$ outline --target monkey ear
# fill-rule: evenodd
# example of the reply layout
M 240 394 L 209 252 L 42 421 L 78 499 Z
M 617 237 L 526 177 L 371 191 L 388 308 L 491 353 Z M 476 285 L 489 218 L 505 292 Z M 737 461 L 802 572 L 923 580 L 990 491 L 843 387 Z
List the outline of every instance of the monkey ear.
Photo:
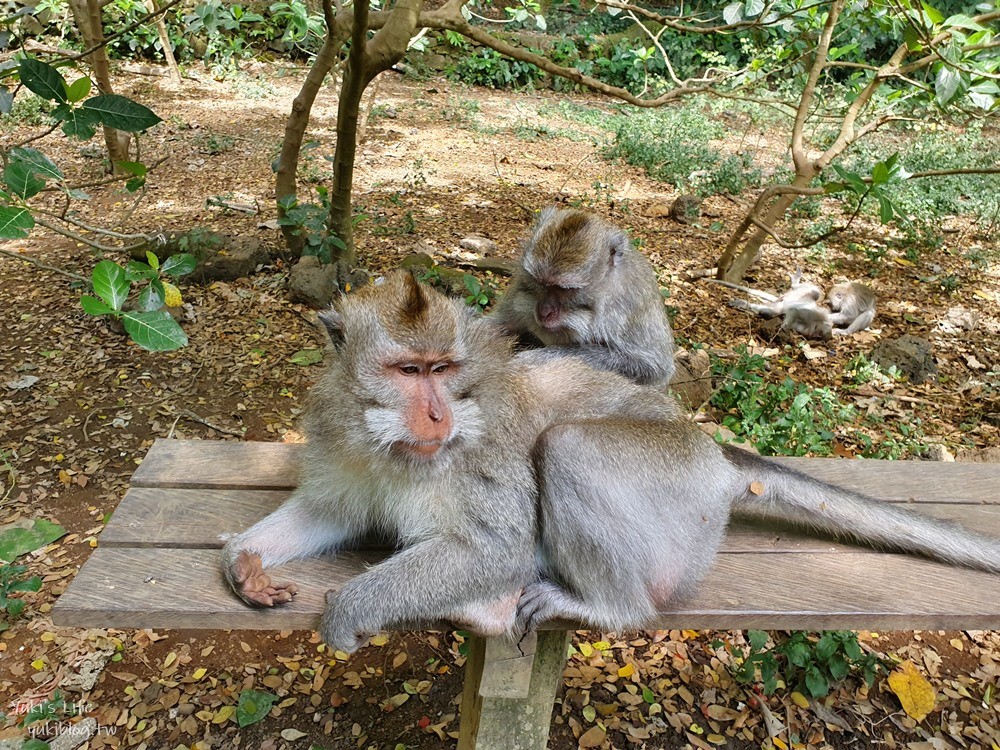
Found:
M 335 348 L 339 348 L 344 344 L 343 318 L 341 314 L 331 307 L 317 316 L 324 326 L 330 338 L 331 342 Z
M 629 241 L 627 237 L 624 233 L 616 233 L 612 235 L 609 246 L 609 265 L 613 267 L 619 264 L 626 250 L 629 246 Z

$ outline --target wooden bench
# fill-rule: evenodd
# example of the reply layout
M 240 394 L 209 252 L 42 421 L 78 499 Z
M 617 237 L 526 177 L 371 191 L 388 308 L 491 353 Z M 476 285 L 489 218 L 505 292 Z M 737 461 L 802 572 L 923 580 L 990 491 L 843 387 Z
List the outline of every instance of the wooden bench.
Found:
M 296 485 L 296 444 L 158 440 L 134 475 L 131 487 L 100 538 L 100 544 L 53 609 L 55 625 L 85 627 L 223 629 L 316 629 L 327 589 L 336 589 L 367 565 L 386 556 L 384 551 L 366 550 L 282 566 L 277 577 L 296 581 L 300 591 L 293 603 L 270 610 L 249 610 L 229 592 L 218 569 L 223 533 L 240 531 L 277 507 Z M 903 555 L 881 553 L 788 533 L 752 528 L 733 528 L 698 597 L 660 615 L 659 628 L 698 629 L 1000 629 L 1000 576 L 955 568 Z M 553 623 L 518 650 L 500 639 L 474 639 L 467 664 L 458 748 L 546 748 L 553 701 L 566 660 L 567 629 L 581 629 L 580 623 Z M 779 459 L 810 475 L 893 502 L 909 502 L 930 515 L 955 520 L 987 534 L 1000 537 L 1000 465 L 815 459 Z M 446 623 L 423 623 L 424 627 L 448 628 Z

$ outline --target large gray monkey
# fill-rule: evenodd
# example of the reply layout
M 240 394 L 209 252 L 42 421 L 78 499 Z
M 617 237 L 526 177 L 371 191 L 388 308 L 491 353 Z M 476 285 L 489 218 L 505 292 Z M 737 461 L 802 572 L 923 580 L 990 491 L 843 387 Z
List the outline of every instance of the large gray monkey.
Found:
M 550 207 L 543 210 L 524 249 L 520 268 L 490 319 L 515 336 L 534 339 L 550 349 L 547 356 L 568 353 L 579 356 L 595 368 L 616 372 L 642 384 L 666 387 L 674 374 L 674 339 L 654 271 L 643 255 L 632 247 L 625 232 L 582 210 L 560 210 Z
M 483 317 L 400 274 L 343 300 L 324 318 L 334 343 L 331 365 L 312 393 L 305 426 L 309 438 L 299 488 L 277 511 L 229 541 L 223 552 L 223 571 L 235 591 L 249 603 L 267 607 L 292 598 L 294 585 L 274 583 L 265 569 L 293 559 L 336 551 L 374 529 L 396 541 L 399 551 L 328 595 L 320 635 L 333 647 L 350 653 L 369 634 L 398 623 L 451 619 L 484 634 L 516 633 L 518 620 L 526 628 L 551 617 L 566 616 L 606 628 L 640 627 L 678 595 L 693 590 L 713 561 L 731 513 L 778 519 L 962 565 L 1000 572 L 1000 542 L 809 478 L 734 448 L 721 447 L 691 423 L 669 397 L 571 357 L 550 358 L 540 349 L 511 358 L 509 345 Z M 749 492 L 753 482 L 766 488 L 760 496 Z

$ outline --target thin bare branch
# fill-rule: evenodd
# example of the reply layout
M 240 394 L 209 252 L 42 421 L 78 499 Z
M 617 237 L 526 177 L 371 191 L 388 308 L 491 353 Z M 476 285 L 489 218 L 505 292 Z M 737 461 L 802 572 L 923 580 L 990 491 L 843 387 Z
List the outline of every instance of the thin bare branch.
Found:
M 26 262 L 40 268 L 65 276 L 74 280 L 82 282 L 89 285 L 90 281 L 84 277 L 77 274 L 55 266 L 46 263 L 31 256 L 17 253 L 0 248 L 0 254 L 11 258 L 17 260 Z

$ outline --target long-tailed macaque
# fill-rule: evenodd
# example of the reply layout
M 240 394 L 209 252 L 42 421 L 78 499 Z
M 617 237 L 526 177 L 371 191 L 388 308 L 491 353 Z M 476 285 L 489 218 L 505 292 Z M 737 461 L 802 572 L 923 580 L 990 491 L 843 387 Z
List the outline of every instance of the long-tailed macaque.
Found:
M 832 333 L 836 335 L 851 335 L 868 327 L 874 320 L 876 304 L 876 299 L 874 291 L 866 285 L 859 282 L 843 282 L 833 286 L 827 296 L 827 302 L 833 311 L 830 317 L 833 328 Z
M 874 319 L 875 309 L 875 294 L 871 288 L 859 282 L 846 282 L 835 285 L 830 291 L 825 300 L 829 307 L 820 302 L 825 298 L 822 289 L 815 285 L 801 280 L 802 270 L 797 270 L 792 276 L 790 289 L 778 297 L 751 288 L 715 279 L 705 279 L 746 293 L 765 301 L 761 304 L 734 299 L 727 302 L 731 307 L 752 311 L 764 319 L 782 316 L 782 329 L 794 331 L 808 338 L 828 339 L 833 335 L 849 335 L 868 327 Z
M 752 303 L 738 299 L 731 299 L 728 304 L 733 308 L 749 310 L 766 319 L 782 316 L 782 329 L 794 331 L 808 338 L 829 339 L 832 334 L 832 323 L 829 309 L 819 303 L 824 297 L 822 289 L 815 285 L 801 280 L 801 271 L 797 270 L 791 277 L 791 286 L 785 293 L 776 297 L 735 285 L 731 285 L 759 298 L 772 297 L 763 303 Z
M 582 210 L 560 210 L 550 207 L 543 210 L 522 254 L 521 267 L 490 319 L 512 335 L 537 340 L 549 350 L 546 356 L 577 354 L 594 368 L 616 372 L 640 384 L 666 386 L 674 374 L 674 339 L 655 273 L 646 258 L 632 247 L 625 232 Z
M 550 358 L 540 349 L 512 357 L 509 344 L 485 318 L 425 287 L 404 272 L 343 299 L 324 318 L 334 344 L 329 368 L 313 391 L 305 423 L 308 438 L 299 488 L 278 510 L 228 542 L 223 552 L 223 571 L 235 592 L 252 605 L 269 606 L 291 599 L 295 586 L 274 583 L 266 569 L 296 558 L 334 552 L 374 530 L 397 542 L 397 552 L 328 595 L 320 633 L 329 646 L 349 653 L 363 644 L 367 635 L 394 624 L 451 619 L 483 634 L 515 633 L 552 617 L 566 617 L 607 629 L 641 628 L 677 596 L 692 591 L 712 564 L 730 514 L 782 521 L 963 565 L 1000 573 L 1000 542 L 810 478 L 733 447 L 719 446 L 686 418 L 671 397 L 570 357 Z

